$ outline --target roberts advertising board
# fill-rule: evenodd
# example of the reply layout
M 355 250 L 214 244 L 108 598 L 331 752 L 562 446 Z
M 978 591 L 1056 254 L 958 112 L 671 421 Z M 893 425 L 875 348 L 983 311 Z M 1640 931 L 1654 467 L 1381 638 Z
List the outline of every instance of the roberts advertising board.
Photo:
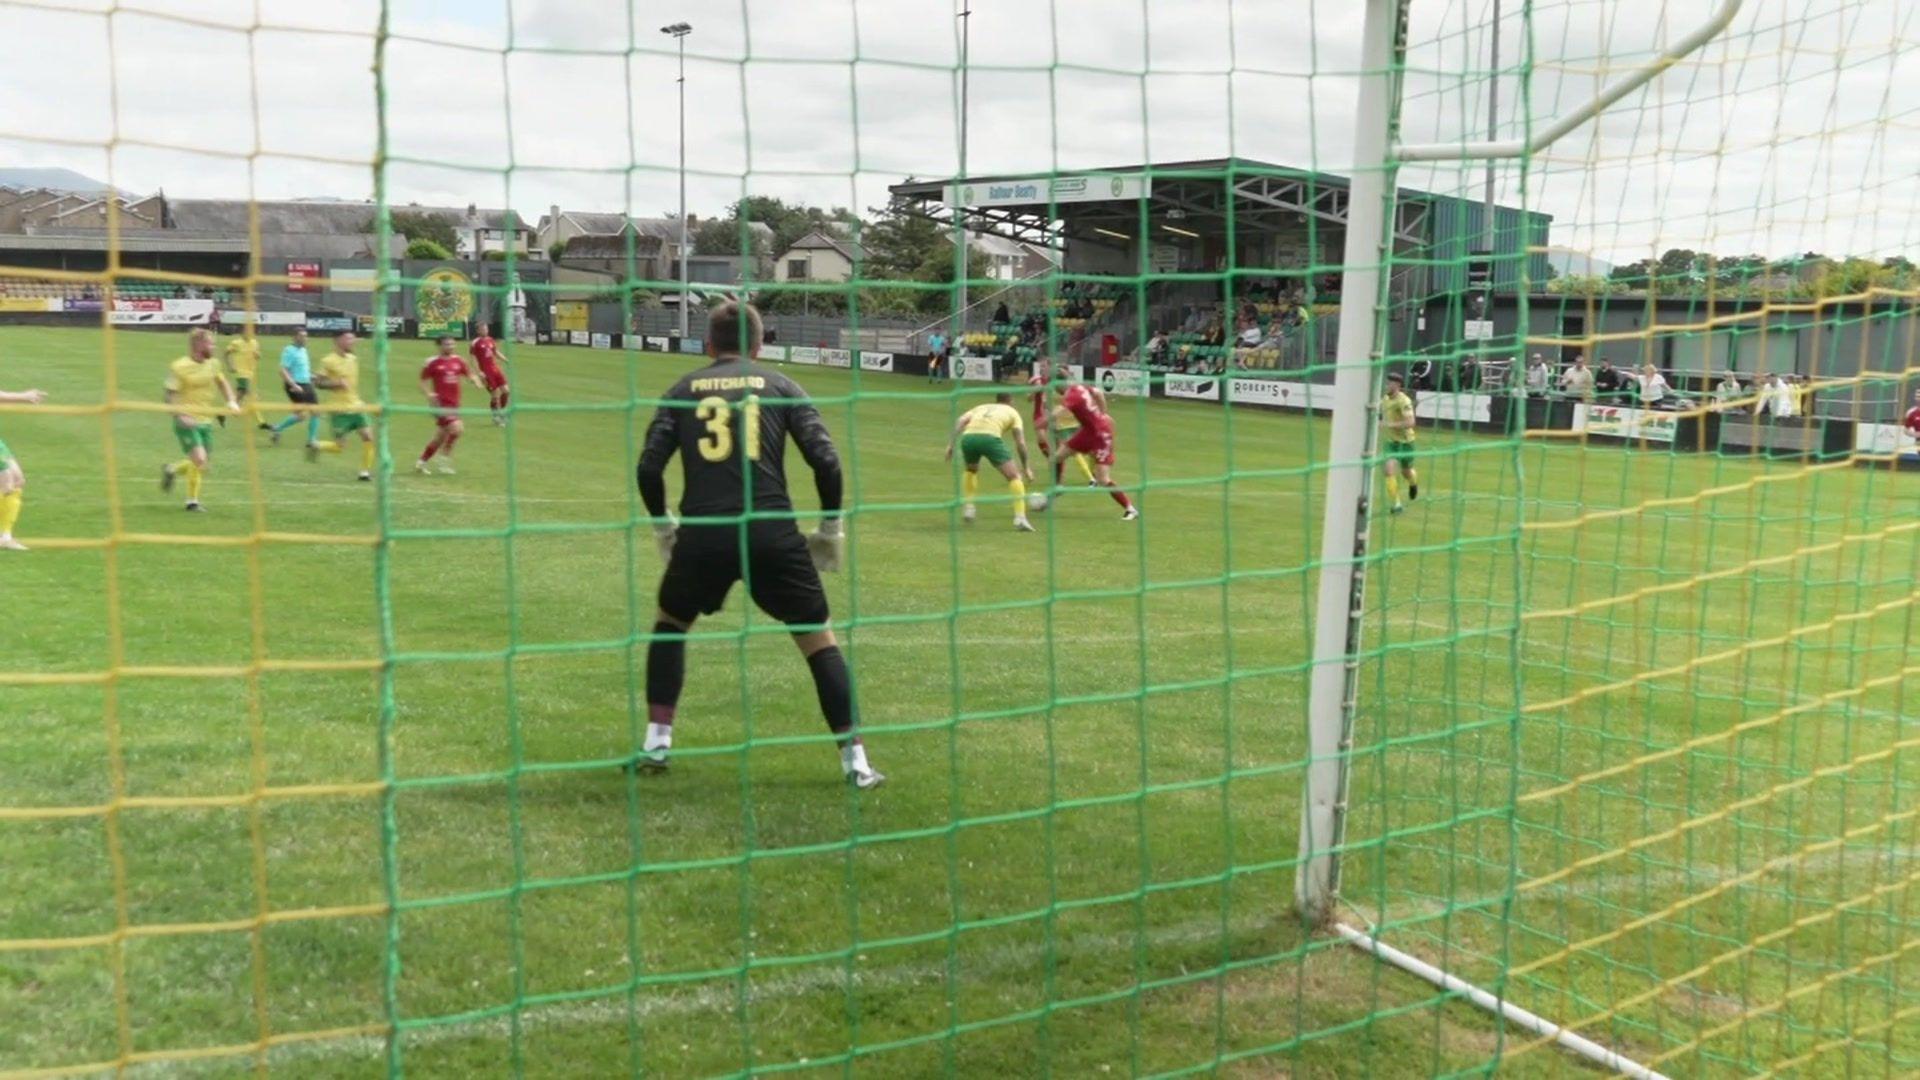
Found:
M 1306 383 L 1279 379 L 1233 378 L 1228 380 L 1228 398 L 1232 403 L 1271 406 L 1318 411 L 1332 411 L 1332 389 L 1331 385 Z

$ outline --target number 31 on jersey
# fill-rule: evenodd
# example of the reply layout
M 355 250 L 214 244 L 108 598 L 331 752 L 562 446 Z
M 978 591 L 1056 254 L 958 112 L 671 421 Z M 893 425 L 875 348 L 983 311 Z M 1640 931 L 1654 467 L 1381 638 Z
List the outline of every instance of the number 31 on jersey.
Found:
M 699 442 L 698 446 L 703 459 L 712 462 L 725 461 L 733 455 L 734 437 L 732 426 L 732 403 L 720 396 L 711 396 L 699 400 L 695 413 L 696 418 L 706 425 L 706 434 Z M 760 456 L 759 402 L 757 396 L 749 396 L 740 403 L 745 455 L 748 460 L 757 461 Z

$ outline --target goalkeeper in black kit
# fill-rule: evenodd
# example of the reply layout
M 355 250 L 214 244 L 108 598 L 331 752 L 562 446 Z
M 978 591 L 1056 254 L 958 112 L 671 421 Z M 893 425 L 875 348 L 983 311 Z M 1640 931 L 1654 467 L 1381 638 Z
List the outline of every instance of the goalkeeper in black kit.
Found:
M 789 628 L 812 673 L 823 714 L 838 743 L 846 780 L 863 789 L 879 786 L 885 778 L 871 767 L 857 729 L 849 667 L 830 628 L 828 602 L 817 571 L 838 569 L 842 548 L 842 469 L 830 435 L 802 387 L 783 374 L 755 363 L 763 332 L 760 314 L 745 302 L 726 302 L 712 311 L 705 343 L 711 364 L 680 379 L 669 391 L 649 427 L 637 469 L 637 482 L 665 564 L 646 672 L 649 725 L 636 767 L 659 771 L 667 766 L 677 705 L 684 681 L 686 633 L 699 616 L 720 611 L 734 583 L 745 578 L 754 604 Z M 785 477 L 784 454 L 789 434 L 813 473 L 822 513 L 818 531 L 804 537 L 797 527 Z M 682 524 L 667 511 L 664 470 L 677 451 L 683 462 Z

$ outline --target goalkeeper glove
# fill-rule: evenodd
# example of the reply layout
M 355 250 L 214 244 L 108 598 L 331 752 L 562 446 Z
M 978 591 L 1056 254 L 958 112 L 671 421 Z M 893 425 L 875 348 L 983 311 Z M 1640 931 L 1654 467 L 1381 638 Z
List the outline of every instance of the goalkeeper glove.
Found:
M 654 522 L 653 527 L 658 552 L 663 563 L 670 562 L 677 536 L 677 520 L 670 515 L 665 518 Z
M 816 568 L 823 572 L 833 572 L 840 569 L 844 542 L 841 519 L 837 518 L 826 518 L 821 521 L 816 531 L 807 537 L 809 552 Z

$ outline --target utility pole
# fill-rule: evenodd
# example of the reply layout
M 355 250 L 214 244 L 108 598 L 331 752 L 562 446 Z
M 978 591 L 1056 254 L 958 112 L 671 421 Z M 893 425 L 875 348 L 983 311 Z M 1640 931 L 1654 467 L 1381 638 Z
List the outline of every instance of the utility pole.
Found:
M 690 296 L 690 255 L 686 189 L 685 56 L 685 39 L 692 31 L 692 26 L 684 21 L 662 27 L 661 32 L 676 39 L 679 49 L 678 70 L 679 122 L 679 266 L 680 292 L 678 308 L 678 333 L 683 340 L 688 334 L 688 308 Z
M 967 177 L 970 7 L 970 0 L 961 0 L 960 21 L 961 25 L 959 139 L 959 174 L 956 178 L 956 188 L 963 189 Z M 956 279 L 958 283 L 956 314 L 949 341 L 963 335 L 969 301 L 968 273 L 970 254 L 964 207 L 955 206 Z

